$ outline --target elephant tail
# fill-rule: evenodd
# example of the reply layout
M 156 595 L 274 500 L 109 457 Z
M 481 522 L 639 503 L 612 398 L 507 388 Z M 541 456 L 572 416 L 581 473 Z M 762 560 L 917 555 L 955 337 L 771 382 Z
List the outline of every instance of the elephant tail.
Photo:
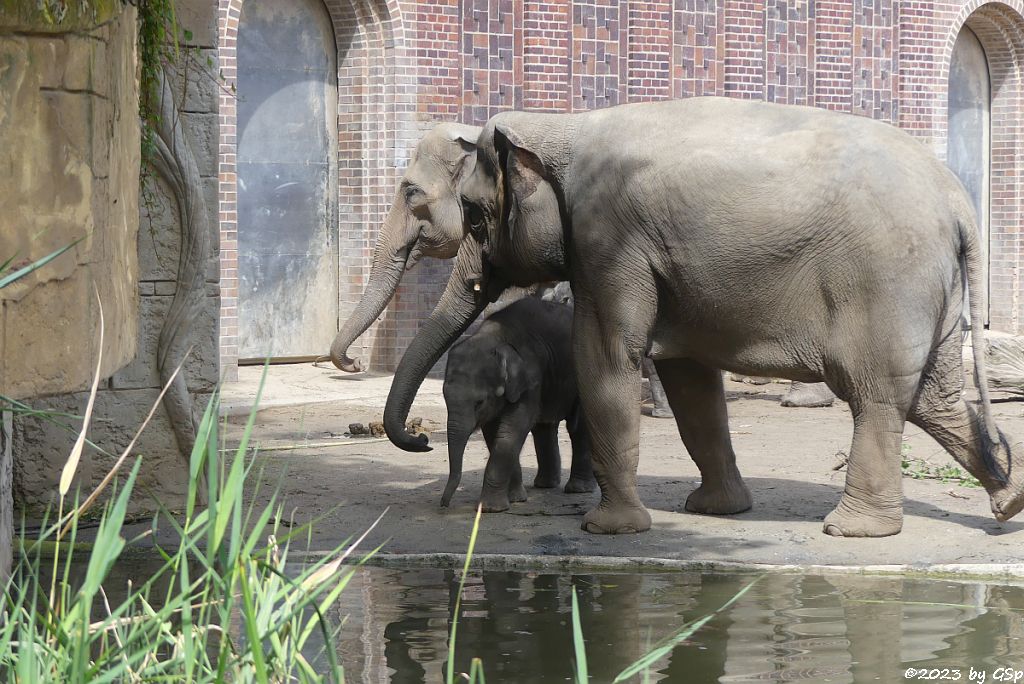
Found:
M 980 399 L 980 410 L 982 419 L 983 453 L 988 468 L 995 478 L 1005 482 L 1007 478 L 994 455 L 1000 446 L 1007 447 L 1004 439 L 995 423 L 992 413 L 985 357 L 984 312 L 986 292 L 983 281 L 984 272 L 983 265 L 985 256 L 972 206 L 967 203 L 958 220 L 961 243 L 961 254 L 969 295 L 969 320 L 971 328 L 974 376 Z

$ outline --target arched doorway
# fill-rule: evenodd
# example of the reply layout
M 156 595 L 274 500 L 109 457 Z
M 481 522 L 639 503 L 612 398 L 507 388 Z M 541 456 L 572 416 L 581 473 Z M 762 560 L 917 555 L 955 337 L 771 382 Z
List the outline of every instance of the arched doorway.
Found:
M 991 83 L 988 60 L 981 42 L 971 29 L 964 25 L 954 45 L 949 72 L 948 103 L 948 149 L 947 164 L 954 171 L 966 188 L 974 204 L 982 241 L 988 251 L 990 230 L 989 225 L 991 187 L 990 178 L 991 154 Z M 984 268 L 985 302 L 989 301 L 989 271 L 987 261 Z M 985 323 L 989 322 L 988 310 L 986 306 Z
M 337 49 L 331 17 L 321 0 L 246 0 L 239 21 L 237 48 L 238 353 L 241 362 L 266 358 L 297 359 L 323 354 L 330 346 L 338 321 L 337 149 L 338 141 Z

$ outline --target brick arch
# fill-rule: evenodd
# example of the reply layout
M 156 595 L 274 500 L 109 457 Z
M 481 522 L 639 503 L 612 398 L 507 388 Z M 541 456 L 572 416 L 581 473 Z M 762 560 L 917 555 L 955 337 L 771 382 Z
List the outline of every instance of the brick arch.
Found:
M 414 71 L 405 68 L 405 29 L 398 0 L 322 0 L 332 22 L 338 56 L 338 228 L 340 261 L 339 316 L 346 317 L 360 296 L 368 271 L 377 228 L 388 208 L 398 162 L 394 150 L 405 148 L 397 142 L 416 137 L 408 111 L 410 107 L 398 93 L 415 93 Z M 225 83 L 219 102 L 219 207 L 221 308 L 219 318 L 219 354 L 222 376 L 229 380 L 237 376 L 238 342 L 238 289 L 236 137 L 237 106 L 231 90 L 237 79 L 237 35 L 243 0 L 218 0 L 218 59 Z
M 1021 330 L 1022 316 L 1019 292 L 1021 285 L 1021 244 L 1019 232 L 1024 206 L 1024 189 L 1021 182 L 1024 170 L 1024 122 L 1020 119 L 1024 103 L 1024 0 L 989 1 L 972 0 L 963 5 L 949 28 L 939 66 L 939 83 L 948 83 L 954 43 L 964 27 L 970 28 L 978 38 L 986 54 L 991 85 L 990 216 L 990 316 L 992 329 L 1017 332 Z M 936 121 L 938 154 L 945 159 L 947 149 L 948 109 L 943 105 Z

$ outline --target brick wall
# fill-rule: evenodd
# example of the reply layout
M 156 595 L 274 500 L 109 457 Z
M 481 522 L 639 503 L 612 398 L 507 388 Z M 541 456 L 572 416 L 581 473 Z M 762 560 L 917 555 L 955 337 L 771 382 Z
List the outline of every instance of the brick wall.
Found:
M 440 119 L 479 124 L 501 110 L 578 111 L 633 101 L 704 95 L 723 95 L 821 107 L 890 121 L 911 132 L 943 158 L 946 150 L 946 86 L 953 43 L 965 24 L 979 36 L 989 58 L 992 81 L 991 327 L 1019 332 L 1024 308 L 1019 296 L 1024 132 L 1021 127 L 1024 26 L 1022 0 L 925 2 L 920 0 L 411 0 L 385 3 L 374 0 L 328 0 L 338 37 L 354 36 L 344 55 L 339 55 L 339 175 L 342 188 L 342 317 L 355 304 L 364 286 L 374 239 L 397 180 L 421 132 Z M 445 263 L 427 260 L 407 276 L 384 321 L 363 340 L 377 367 L 392 367 L 438 297 L 450 268 Z M 231 259 L 234 236 L 232 105 L 221 101 L 222 362 L 231 367 L 236 306 Z M 233 42 L 241 0 L 221 0 L 221 64 L 229 81 L 233 72 Z

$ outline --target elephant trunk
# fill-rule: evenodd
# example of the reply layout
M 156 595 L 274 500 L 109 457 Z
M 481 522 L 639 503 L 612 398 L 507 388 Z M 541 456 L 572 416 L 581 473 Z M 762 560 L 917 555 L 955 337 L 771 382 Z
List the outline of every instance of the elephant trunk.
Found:
M 449 464 L 449 477 L 441 501 L 441 507 L 448 507 L 455 491 L 460 483 L 463 466 L 464 454 L 468 441 L 476 426 L 476 421 L 472 415 L 463 415 L 463 412 L 449 412 L 447 428 Z
M 330 349 L 330 359 L 337 368 L 347 372 L 358 372 L 366 369 L 361 359 L 353 359 L 347 356 L 348 347 L 372 325 L 394 295 L 404 272 L 414 264 L 418 257 L 415 248 L 419 233 L 406 230 L 404 211 L 396 202 L 392 207 L 380 233 L 375 247 L 368 284 L 354 310 L 335 337 Z
M 396 371 L 384 410 L 384 426 L 389 439 L 398 447 L 407 451 L 430 451 L 426 435 L 409 435 L 405 428 L 405 423 L 417 392 L 427 374 L 442 355 L 472 323 L 485 307 L 487 300 L 481 291 L 476 291 L 474 285 L 479 284 L 482 270 L 480 248 L 475 240 L 465 240 L 460 247 L 453 272 L 438 304 L 419 330 L 403 356 Z

